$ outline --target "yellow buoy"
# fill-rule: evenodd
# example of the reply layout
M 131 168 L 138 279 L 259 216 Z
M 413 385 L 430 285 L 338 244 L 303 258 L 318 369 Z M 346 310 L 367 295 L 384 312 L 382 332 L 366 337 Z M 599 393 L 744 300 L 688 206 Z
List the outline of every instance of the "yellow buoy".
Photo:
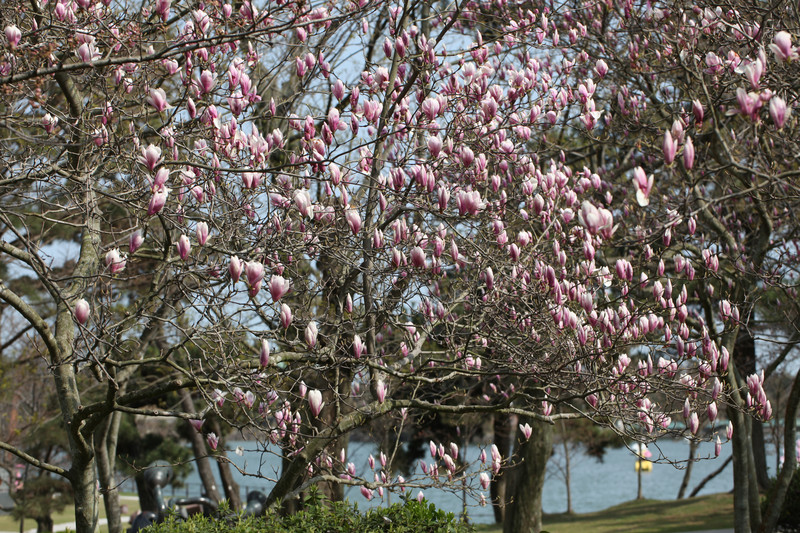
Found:
M 647 460 L 637 460 L 635 463 L 635 470 L 637 473 L 640 469 L 644 472 L 648 472 L 652 471 L 653 465 L 651 461 Z

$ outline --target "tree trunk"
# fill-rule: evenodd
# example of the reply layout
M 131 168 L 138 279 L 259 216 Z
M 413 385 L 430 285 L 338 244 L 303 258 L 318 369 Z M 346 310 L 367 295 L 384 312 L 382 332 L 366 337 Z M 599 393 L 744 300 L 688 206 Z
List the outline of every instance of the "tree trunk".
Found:
M 539 533 L 542 528 L 542 494 L 547 462 L 552 452 L 552 425 L 532 420 L 521 420 L 520 423 L 529 422 L 533 428 L 531 438 L 524 442 L 524 437 L 518 430 L 514 463 L 505 474 L 509 477 L 507 491 L 509 496 L 504 519 L 504 533 Z
M 749 429 L 750 454 L 752 455 L 753 463 L 750 470 L 753 477 L 752 481 L 756 482 L 759 490 L 766 490 L 770 485 L 767 469 L 766 454 L 762 423 L 751 419 L 748 423 Z M 734 359 L 737 369 L 742 376 L 748 376 L 756 373 L 756 358 L 755 341 L 749 330 L 749 318 L 752 313 L 747 313 L 748 322 L 740 327 L 734 346 Z
M 336 418 L 351 411 L 347 403 L 341 400 L 349 396 L 352 382 L 349 371 L 342 369 L 329 379 L 335 380 L 338 391 L 337 395 L 330 391 L 331 384 L 321 380 L 313 382 L 315 387 L 323 391 L 323 399 L 329 408 L 323 410 L 313 423 L 315 427 L 319 430 L 336 424 Z M 331 501 L 344 501 L 344 485 L 333 482 L 322 482 L 317 485 L 321 494 Z M 349 435 L 345 434 L 330 442 L 326 447 L 327 453 L 332 457 L 337 457 L 339 452 L 343 448 L 347 450 L 349 443 Z
M 290 516 L 296 514 L 300 509 L 300 501 L 296 498 L 288 498 L 282 500 L 281 510 L 281 514 L 285 516 Z M 288 471 L 292 465 L 292 461 L 287 454 L 286 448 L 283 448 L 282 459 L 281 457 L 282 474 Z
M 94 439 L 98 469 L 98 476 L 108 523 L 109 533 L 122 533 L 119 493 L 114 477 L 117 439 L 121 414 L 120 412 L 114 412 L 106 418 L 104 422 L 99 425 L 95 431 Z
M 565 424 L 563 418 L 560 422 L 562 437 L 562 442 L 565 459 L 565 481 L 567 505 L 566 514 L 574 514 L 572 505 L 571 494 L 571 462 L 569 446 L 569 442 L 567 437 Z
M 764 426 L 762 422 L 758 420 L 751 420 L 752 430 L 751 435 L 754 460 L 754 464 L 756 471 L 757 481 L 760 491 L 765 491 L 769 489 L 770 485 L 766 455 L 766 448 L 764 432 Z
M 234 481 L 229 460 L 224 450 L 224 446 L 221 446 L 216 456 L 221 480 L 226 499 L 228 500 L 230 507 L 234 510 L 239 510 L 242 506 L 239 484 Z M 220 423 L 217 419 L 212 418 L 210 421 L 212 430 L 219 436 L 221 441 L 223 435 Z
M 753 420 L 750 416 L 745 416 L 746 437 L 747 443 L 746 451 L 748 455 L 747 460 L 748 474 L 747 478 L 748 484 L 749 510 L 750 516 L 750 525 L 753 530 L 757 530 L 761 522 L 760 497 L 758 482 L 756 472 L 756 468 L 753 451 L 752 434 L 752 424 Z
M 639 500 L 643 499 L 643 485 L 642 481 L 643 471 L 642 464 L 643 466 L 643 459 L 641 455 L 641 447 L 640 452 L 637 456 L 637 466 L 638 464 L 637 473 L 637 495 L 636 499 Z
M 696 440 L 689 440 L 689 455 L 686 468 L 678 494 L 676 499 L 683 499 L 689 484 L 693 467 L 695 460 L 695 456 L 698 444 Z
M 76 532 L 81 533 L 96 533 L 99 529 L 99 501 L 97 487 L 96 466 L 93 458 L 87 461 L 81 461 L 80 458 L 75 458 L 71 470 L 72 476 L 70 480 L 72 485 L 75 509 Z
M 52 533 L 54 528 L 54 523 L 51 515 L 36 518 L 37 526 L 37 533 Z
M 732 451 L 734 479 L 734 527 L 735 533 L 750 533 L 750 507 L 748 472 L 748 458 L 745 417 L 743 413 L 732 408 L 729 409 L 730 419 L 733 424 Z
M 502 524 L 504 520 L 506 497 L 507 480 L 505 474 L 505 466 L 497 474 L 492 477 L 490 488 L 490 494 L 496 523 Z M 493 424 L 494 428 L 494 443 L 504 459 L 509 457 L 512 441 L 511 437 L 510 418 L 505 415 L 495 415 Z
M 796 474 L 797 460 L 795 451 L 796 435 L 796 419 L 800 402 L 800 370 L 795 377 L 787 403 L 784 418 L 784 463 L 775 482 L 772 487 L 767 498 L 768 506 L 759 531 L 763 533 L 770 533 L 775 530 L 784 503 L 788 488 L 792 478 Z
M 213 473 L 206 448 L 206 443 L 201 433 L 191 427 L 189 432 L 190 436 L 190 440 L 199 476 L 203 485 L 205 496 L 215 502 L 220 502 L 220 496 Z M 185 412 L 190 413 L 195 412 L 195 406 L 190 393 L 187 389 L 181 389 L 180 393 L 181 399 L 181 407 Z
M 99 510 L 99 497 L 97 487 L 97 474 L 92 432 L 88 435 L 83 434 L 80 427 L 73 427 L 73 417 L 81 407 L 75 371 L 71 363 L 61 363 L 53 371 L 57 395 L 63 419 L 67 428 L 72 464 L 68 474 L 69 481 L 73 491 L 76 527 L 77 533 L 94 533 L 98 530 Z M 73 324 L 71 314 L 61 311 L 58 316 L 58 330 L 68 332 L 58 337 L 63 342 L 62 355 L 71 354 L 71 348 Z M 61 323 L 69 320 L 68 331 L 66 324 Z

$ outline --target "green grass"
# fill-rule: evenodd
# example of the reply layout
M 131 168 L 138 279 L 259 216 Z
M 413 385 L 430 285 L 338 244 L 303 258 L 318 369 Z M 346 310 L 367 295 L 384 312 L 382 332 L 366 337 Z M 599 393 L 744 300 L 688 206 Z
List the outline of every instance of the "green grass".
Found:
M 10 515 L 0 515 L 0 531 L 19 531 L 20 527 L 20 521 L 15 519 Z M 60 513 L 53 514 L 54 524 L 74 522 L 74 509 L 70 504 Z M 128 512 L 122 516 L 123 528 L 127 528 L 128 520 L 131 514 L 140 508 L 138 500 L 133 500 L 126 497 L 120 502 L 128 506 Z M 24 530 L 36 529 L 36 521 L 31 518 L 25 518 Z M 105 518 L 106 515 L 101 498 L 100 503 L 100 510 L 99 514 L 100 518 Z M 107 526 L 101 526 L 100 533 L 108 532 Z M 123 496 L 133 496 L 129 494 L 123 494 Z
M 551 533 L 622 533 L 626 532 L 649 533 L 672 533 L 733 527 L 733 500 L 731 494 L 715 494 L 682 500 L 642 500 L 627 502 L 599 512 L 569 515 L 563 514 L 545 515 L 543 522 L 545 530 Z M 478 526 L 477 531 L 485 533 L 502 533 L 502 526 Z

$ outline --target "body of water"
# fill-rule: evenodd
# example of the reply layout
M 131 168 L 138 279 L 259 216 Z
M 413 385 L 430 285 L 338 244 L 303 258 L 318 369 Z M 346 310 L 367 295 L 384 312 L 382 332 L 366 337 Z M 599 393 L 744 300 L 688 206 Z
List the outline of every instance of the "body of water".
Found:
M 632 452 L 626 448 L 612 448 L 607 451 L 602 463 L 580 451 L 571 452 L 571 489 L 573 510 L 578 513 L 597 511 L 637 498 L 637 474 L 634 467 L 636 460 Z M 652 471 L 641 474 L 644 498 L 669 500 L 676 498 L 683 478 L 690 445 L 684 440 L 665 439 L 649 446 L 654 459 L 663 458 L 653 465 Z M 280 470 L 280 460 L 275 453 L 258 451 L 254 442 L 230 441 L 228 445 L 230 458 L 236 466 L 234 477 L 239 484 L 243 495 L 250 490 L 258 489 L 269 492 Z M 566 488 L 563 472 L 564 459 L 562 446 L 556 445 L 548 467 L 543 496 L 543 508 L 546 513 L 557 513 L 566 511 Z M 713 458 L 714 444 L 705 442 L 698 447 L 696 457 L 705 458 L 694 463 L 691 479 L 686 495 L 707 475 L 718 468 L 731 453 L 730 444 L 723 445 L 721 457 Z M 462 511 L 464 496 L 460 490 L 454 492 L 433 488 L 425 488 L 424 496 L 444 510 L 458 514 Z M 368 464 L 370 454 L 374 455 L 378 469 L 378 453 L 374 445 L 367 443 L 350 443 L 347 460 L 356 464 L 358 474 L 371 473 Z M 369 502 L 362 496 L 358 487 L 347 487 L 346 497 L 363 509 L 400 501 L 398 495 L 386 493 L 382 499 L 375 492 L 375 498 Z M 471 520 L 476 523 L 492 522 L 494 518 L 491 506 L 480 507 L 476 496 L 477 490 L 474 495 L 467 494 L 467 511 Z M 700 494 L 727 492 L 733 488 L 732 465 L 728 466 L 723 472 L 707 484 Z M 176 495 L 198 494 L 201 486 L 196 470 L 187 479 L 185 488 L 175 490 Z M 468 461 L 476 461 L 482 448 L 471 444 L 466 451 Z M 682 462 L 675 465 L 667 463 L 663 457 Z M 262 479 L 241 473 L 261 473 Z M 476 476 L 471 486 L 479 488 Z M 419 489 L 415 488 L 410 491 L 415 496 Z M 430 457 L 426 453 L 426 462 L 431 463 Z M 421 476 L 421 469 L 417 465 L 417 474 Z M 774 457 L 770 457 L 769 464 L 774 464 Z

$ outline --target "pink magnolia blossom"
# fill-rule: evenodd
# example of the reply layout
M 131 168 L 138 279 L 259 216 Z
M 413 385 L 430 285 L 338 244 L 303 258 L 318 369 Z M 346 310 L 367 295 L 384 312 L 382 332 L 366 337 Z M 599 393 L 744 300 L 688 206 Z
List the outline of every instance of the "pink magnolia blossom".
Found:
M 702 124 L 704 116 L 704 108 L 701 102 L 695 99 L 692 103 L 692 112 L 695 118 L 696 124 Z
M 259 361 L 261 367 L 265 367 L 269 365 L 270 357 L 270 345 L 268 339 L 261 339 L 261 345 Z
M 637 166 L 634 170 L 634 185 L 636 192 L 637 203 L 642 207 L 649 205 L 649 197 L 653 184 L 654 177 L 651 174 L 648 178 L 645 172 L 642 168 Z
M 196 229 L 196 235 L 198 243 L 202 246 L 206 245 L 209 235 L 209 229 L 207 223 L 202 221 L 198 223 Z
M 612 231 L 613 217 L 608 210 L 594 206 L 590 201 L 586 200 L 582 202 L 578 217 L 580 224 L 588 230 L 590 234 L 601 234 L 605 237 L 610 237 Z
M 340 101 L 344 98 L 345 87 L 341 80 L 337 80 L 334 84 L 332 89 L 332 93 L 337 100 Z
M 691 137 L 687 136 L 684 144 L 683 159 L 684 167 L 686 170 L 690 170 L 693 168 L 695 156 L 695 151 L 692 139 Z
M 358 334 L 355 334 L 353 341 L 353 354 L 356 359 L 360 358 L 362 354 L 363 354 L 365 350 L 365 346 Z
M 699 428 L 699 420 L 698 416 L 696 412 L 692 412 L 689 417 L 687 422 L 687 426 L 690 431 L 693 435 L 696 435 Z
M 426 268 L 426 255 L 422 248 L 417 246 L 412 249 L 410 254 L 411 258 L 412 265 L 417 268 Z
M 672 133 L 668 130 L 664 133 L 663 145 L 662 145 L 665 164 L 671 165 L 674 160 L 677 151 L 678 143 L 677 139 L 673 139 Z
M 137 158 L 143 164 L 152 172 L 155 168 L 162 160 L 161 155 L 162 151 L 161 148 L 150 143 L 146 148 L 141 148 L 142 155 Z
M 210 448 L 215 452 L 217 448 L 219 443 L 219 439 L 217 435 L 216 434 L 212 432 L 207 435 L 207 441 Z
M 362 223 L 358 210 L 350 208 L 345 211 L 345 217 L 348 224 L 353 234 L 353 235 L 357 235 L 361 229 Z
M 126 258 L 120 254 L 119 248 L 113 248 L 106 253 L 105 258 L 105 262 L 106 266 L 110 269 L 111 274 L 115 274 L 120 272 L 124 270 L 126 265 Z
M 736 91 L 736 95 L 739 106 L 739 110 L 738 112 L 754 121 L 758 121 L 759 117 L 758 112 L 762 105 L 762 102 L 759 94 L 754 92 L 749 93 L 740 87 Z M 736 114 L 735 109 L 731 113 Z
M 54 116 L 47 112 L 42 119 L 42 125 L 47 133 L 52 134 L 55 130 L 56 126 L 58 123 L 58 118 Z
M 18 45 L 21 39 L 22 35 L 20 29 L 15 25 L 7 25 L 4 30 L 5 35 L 9 43 L 10 48 L 15 49 Z
M 273 302 L 277 302 L 289 291 L 290 287 L 290 282 L 281 276 L 279 275 L 273 275 L 270 280 L 269 285 L 269 289 Z
M 264 267 L 262 263 L 255 261 L 245 263 L 245 273 L 249 289 L 249 296 L 255 296 L 260 290 L 264 275 Z
M 203 70 L 200 76 L 199 81 L 199 85 L 201 90 L 201 94 L 205 94 L 210 92 L 213 90 L 215 83 L 215 76 L 208 70 Z
M 244 265 L 236 255 L 232 255 L 229 261 L 229 265 L 228 269 L 233 283 L 237 283 L 244 269 Z
M 524 423 L 526 424 L 521 424 L 520 423 L 519 428 L 523 435 L 526 440 L 530 439 L 530 438 L 532 434 L 532 428 L 529 423 Z
M 456 197 L 456 201 L 460 216 L 469 215 L 475 215 L 486 206 L 485 205 L 482 200 L 479 191 L 460 191 Z
M 427 146 L 432 157 L 437 159 L 442 149 L 442 139 L 437 135 L 435 136 L 431 136 L 427 138 Z
M 303 217 L 312 218 L 314 213 L 313 205 L 309 194 L 307 190 L 302 189 L 300 190 L 296 190 L 294 194 L 294 201 L 297 208 Z
M 144 238 L 141 233 L 141 232 L 137 230 L 129 236 L 129 253 L 134 254 L 144 242 Z
M 595 71 L 600 78 L 604 77 L 607 73 L 609 68 L 606 62 L 602 59 L 598 59 L 595 64 Z
M 307 392 L 307 399 L 309 406 L 311 412 L 314 417 L 318 417 L 325 403 L 322 398 L 322 394 L 318 389 L 313 389 Z
M 310 321 L 305 330 L 304 336 L 306 343 L 311 349 L 315 348 L 317 341 L 318 333 L 318 329 L 317 325 L 315 321 Z
M 781 98 L 777 96 L 773 96 L 770 100 L 769 107 L 770 116 L 778 129 L 782 129 L 786 121 L 791 115 L 791 107 L 787 107 L 786 102 Z
M 711 421 L 712 422 L 716 420 L 718 414 L 718 410 L 716 402 L 711 402 L 707 407 L 707 414 L 710 422 Z
M 256 172 L 242 172 L 242 178 L 243 184 L 245 189 L 252 190 L 258 188 L 261 182 L 261 174 Z
M 205 420 L 203 419 L 191 419 L 189 420 L 190 424 L 196 432 L 200 433 L 204 424 Z
M 785 31 L 780 31 L 774 36 L 773 41 L 769 46 L 770 50 L 774 53 L 776 60 L 783 62 L 792 60 L 798 58 L 798 52 L 792 45 L 792 35 Z
M 158 88 L 151 88 L 149 92 L 149 96 L 146 98 L 146 102 L 156 109 L 158 112 L 162 112 L 170 107 L 167 101 L 166 93 L 165 93 L 164 89 Z
M 155 10 L 163 22 L 165 22 L 168 20 L 170 13 L 171 0 L 156 0 L 156 5 Z
M 179 255 L 184 262 L 188 257 L 190 253 L 191 249 L 191 245 L 188 236 L 182 234 L 179 238 L 176 244 L 177 250 Z
M 153 194 L 148 205 L 148 215 L 151 216 L 156 214 L 160 212 L 163 208 L 166 203 L 168 195 L 171 190 L 167 187 L 163 187 L 153 193 Z
M 388 389 L 385 383 L 382 379 L 378 379 L 376 385 L 376 389 L 377 399 L 380 404 L 384 403 Z
M 74 314 L 76 319 L 78 323 L 82 325 L 86 323 L 89 317 L 90 313 L 90 308 L 89 304 L 85 299 L 81 298 L 76 302 L 74 310 Z
M 288 329 L 291 324 L 293 317 L 291 309 L 286 303 L 281 304 L 280 319 L 282 325 L 284 329 Z
M 75 54 L 84 62 L 89 63 L 98 59 L 103 56 L 96 48 L 93 42 L 85 42 L 76 49 Z

